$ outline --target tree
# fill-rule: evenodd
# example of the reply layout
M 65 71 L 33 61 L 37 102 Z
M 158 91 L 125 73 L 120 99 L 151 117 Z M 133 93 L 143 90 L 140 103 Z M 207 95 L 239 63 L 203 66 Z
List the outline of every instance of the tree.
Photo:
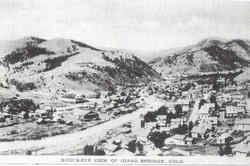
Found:
M 137 146 L 140 154 L 141 152 L 141 155 L 144 151 L 144 147 L 142 143 L 141 142 L 137 142 Z
M 218 152 L 220 156 L 223 156 L 224 155 L 224 151 L 222 147 L 222 145 L 219 146 L 219 151 Z
M 133 140 L 129 142 L 127 146 L 128 146 L 128 150 L 134 153 L 135 153 L 136 149 L 136 140 Z
M 162 106 L 158 109 L 157 114 L 160 115 L 166 115 L 167 113 L 168 107 L 164 106 Z
M 97 148 L 96 150 L 95 148 L 94 155 L 105 155 L 105 153 L 103 149 L 101 149 Z
M 188 128 L 190 132 L 193 128 L 193 124 L 194 125 L 192 121 L 190 121 L 188 127 Z
M 210 102 L 213 103 L 217 103 L 216 100 L 216 96 L 215 95 L 211 95 L 210 98 Z
M 207 103 L 205 99 L 201 99 L 199 105 L 199 110 L 201 107 L 202 106 L 206 103 Z
M 176 112 L 176 116 L 179 117 L 182 115 L 183 109 L 182 111 L 182 106 L 179 104 L 178 103 L 175 107 Z
M 86 145 L 84 148 L 84 155 L 93 155 L 94 153 L 94 149 L 93 145 Z
M 145 122 L 155 122 L 156 120 L 156 116 L 154 112 L 148 112 L 144 117 Z
M 232 154 L 232 148 L 230 144 L 231 143 L 226 143 L 226 145 L 224 149 L 224 154 L 228 155 L 226 154 Z
M 179 125 L 178 128 L 173 129 L 173 133 L 176 134 L 186 134 L 188 131 L 188 126 L 185 124 L 181 125 Z
M 167 137 L 169 136 L 166 132 L 152 131 L 151 131 L 147 137 L 150 141 L 154 143 L 154 145 L 158 148 L 162 148 L 160 147 L 164 146 L 164 142 Z

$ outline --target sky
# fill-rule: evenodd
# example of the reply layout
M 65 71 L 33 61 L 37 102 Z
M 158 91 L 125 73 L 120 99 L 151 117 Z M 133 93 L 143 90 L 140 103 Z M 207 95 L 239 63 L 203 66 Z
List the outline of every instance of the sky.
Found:
M 0 0 L 0 15 L 1 19 L 0 24 L 0 40 L 11 40 L 21 38 L 27 36 L 34 36 L 47 39 L 58 38 L 64 38 L 78 40 L 95 46 L 127 49 L 134 50 L 154 51 L 186 46 L 199 41 L 205 38 L 216 37 L 229 39 L 236 38 L 250 39 L 250 2 L 246 2 L 242 0 L 233 1 L 227 0 L 129 0 Z

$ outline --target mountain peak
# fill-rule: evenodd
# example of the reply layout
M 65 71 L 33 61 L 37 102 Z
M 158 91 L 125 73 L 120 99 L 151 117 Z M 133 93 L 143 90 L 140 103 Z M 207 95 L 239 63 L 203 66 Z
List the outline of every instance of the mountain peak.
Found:
M 34 43 L 38 44 L 43 42 L 47 40 L 40 38 L 32 36 L 26 36 L 28 37 L 24 37 L 20 39 L 16 40 L 16 42 L 24 43 L 28 44 L 26 43 Z
M 203 40 L 200 41 L 200 43 L 199 41 L 197 45 L 203 48 L 204 48 L 217 45 L 221 45 L 225 44 L 226 40 L 221 38 L 207 38 Z

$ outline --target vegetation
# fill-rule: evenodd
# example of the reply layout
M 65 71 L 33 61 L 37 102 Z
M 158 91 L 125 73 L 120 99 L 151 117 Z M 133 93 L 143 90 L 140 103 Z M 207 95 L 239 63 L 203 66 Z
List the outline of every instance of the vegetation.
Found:
M 62 66 L 60 65 L 70 57 L 76 54 L 70 54 L 72 55 L 68 55 L 56 57 L 50 59 L 46 59 L 44 62 L 46 63 L 46 69 L 45 67 L 44 71 L 48 71 L 53 69 L 59 66 Z
M 84 155 L 105 155 L 105 154 L 104 150 L 98 148 L 93 145 L 86 145 L 84 148 L 84 152 L 83 150 Z
M 26 90 L 32 90 L 37 88 L 35 84 L 33 82 L 23 83 L 20 82 L 14 79 L 12 79 L 8 82 L 10 82 L 10 84 L 14 85 L 17 89 L 18 91 L 22 92 Z
M 38 108 L 38 104 L 37 106 L 31 99 L 10 99 L 10 100 L 2 102 L 1 104 L 0 102 L 0 110 L 4 110 L 11 114 L 17 114 L 23 112 L 33 112 Z
M 158 148 L 160 148 L 164 146 L 164 141 L 167 137 L 171 136 L 165 132 L 153 131 L 151 131 L 148 135 L 147 137 L 150 141 L 154 143 L 154 145 Z
M 39 55 L 44 54 L 51 55 L 49 54 L 54 54 L 54 52 L 49 51 L 45 48 L 42 48 L 32 44 L 27 43 L 27 46 L 24 48 L 17 49 L 6 55 L 3 60 L 4 64 L 8 65 L 9 64 L 14 64 L 18 62 L 22 62 L 30 58 L 32 58 Z

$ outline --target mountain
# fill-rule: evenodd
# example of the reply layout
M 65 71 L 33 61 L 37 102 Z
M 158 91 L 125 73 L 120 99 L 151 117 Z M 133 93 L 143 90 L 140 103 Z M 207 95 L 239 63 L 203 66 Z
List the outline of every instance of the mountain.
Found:
M 201 41 L 194 45 L 189 46 L 184 48 L 172 50 L 167 52 L 162 52 L 158 54 L 156 58 L 152 59 L 149 63 L 154 69 L 163 75 L 184 73 L 187 74 L 192 74 L 208 72 L 228 71 L 232 70 L 249 68 L 250 60 L 250 41 L 237 39 L 228 41 L 220 39 L 206 39 Z
M 0 68 L 1 72 L 0 79 L 0 84 L 3 87 L 14 88 L 19 92 L 36 91 L 42 93 L 51 93 L 74 91 L 85 93 L 90 93 L 98 91 L 107 90 L 118 85 L 148 83 L 149 81 L 161 79 L 161 76 L 147 64 L 133 54 L 134 53 L 118 50 L 102 50 L 74 40 L 56 38 L 58 39 L 47 40 L 33 37 L 26 38 L 0 45 Z

